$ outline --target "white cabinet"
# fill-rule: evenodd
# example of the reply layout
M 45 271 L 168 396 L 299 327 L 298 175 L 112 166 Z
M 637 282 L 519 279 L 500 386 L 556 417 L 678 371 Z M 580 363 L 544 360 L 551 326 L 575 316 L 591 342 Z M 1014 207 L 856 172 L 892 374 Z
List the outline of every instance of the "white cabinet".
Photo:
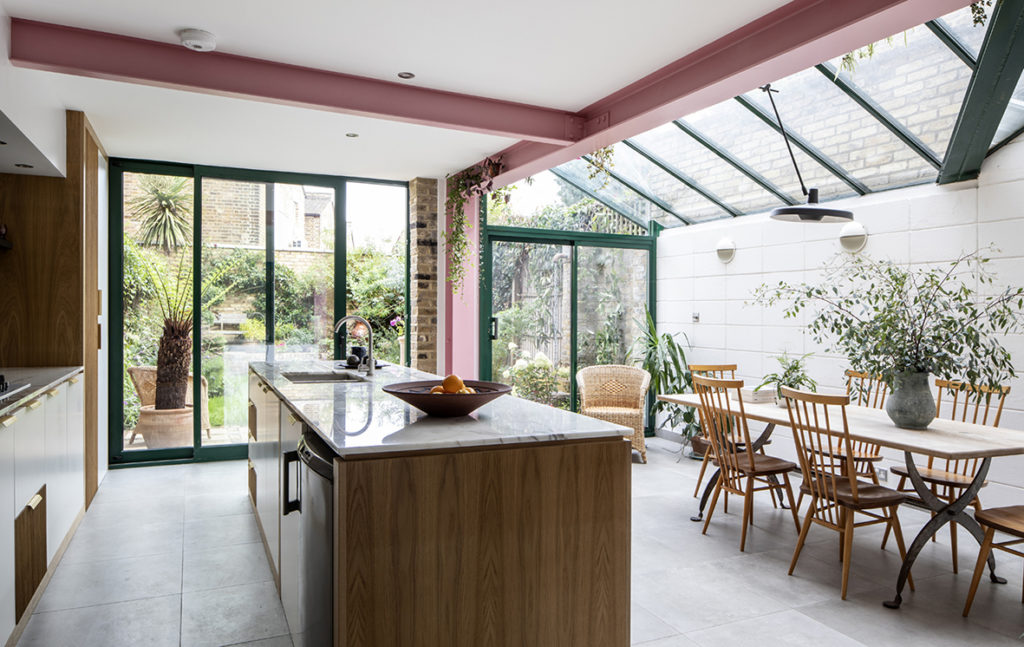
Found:
M 0 416 L 0 642 L 5 641 L 15 627 L 15 592 L 14 529 L 15 507 L 14 466 L 14 431 L 13 426 L 16 422 L 15 416 Z
M 280 473 L 279 457 L 280 453 L 280 403 L 274 392 L 252 373 L 250 373 L 250 399 L 255 408 L 255 442 L 250 441 L 250 457 L 255 471 L 256 489 L 256 510 L 275 577 L 280 571 Z
M 14 423 L 11 427 L 14 431 L 14 445 L 15 463 L 14 467 L 15 487 L 14 505 L 16 510 L 21 510 L 38 491 L 47 483 L 47 463 L 45 451 L 45 436 L 44 432 L 45 414 L 43 410 L 43 396 L 30 401 L 13 412 Z
M 70 475 L 69 479 L 70 497 L 72 513 L 68 526 L 64 530 L 65 534 L 85 504 L 85 440 L 84 383 L 81 374 L 69 379 L 65 384 L 67 391 L 68 421 L 68 450 Z M 106 456 L 100 453 L 99 460 L 106 461 Z M 107 433 L 105 429 L 100 429 L 101 434 Z
M 301 592 L 302 572 L 300 563 L 301 537 L 300 504 L 300 473 L 298 455 L 296 449 L 303 430 L 303 422 L 286 405 L 280 405 L 281 470 L 282 500 L 280 523 L 280 593 L 290 631 L 294 635 L 300 635 L 303 627 L 301 613 Z
M 45 392 L 42 397 L 44 402 L 44 447 L 46 462 L 47 506 L 47 548 L 46 553 L 47 563 L 51 562 L 73 520 L 73 516 L 68 519 L 68 512 L 72 505 L 70 488 L 71 470 L 68 448 L 69 442 L 67 385 L 61 384 Z

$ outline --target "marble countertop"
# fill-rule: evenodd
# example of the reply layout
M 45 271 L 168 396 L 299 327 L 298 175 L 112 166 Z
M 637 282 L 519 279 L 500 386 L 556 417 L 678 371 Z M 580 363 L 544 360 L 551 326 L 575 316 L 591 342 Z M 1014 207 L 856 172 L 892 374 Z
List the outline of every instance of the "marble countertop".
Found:
M 28 389 L 20 391 L 8 398 L 0 398 L 0 416 L 5 415 L 40 395 L 44 391 L 83 371 L 83 366 L 68 366 L 66 367 L 21 367 L 0 369 L 0 374 L 3 374 L 9 383 L 22 382 L 28 381 L 31 385 Z
M 252 362 L 249 367 L 342 457 L 452 448 L 623 436 L 632 433 L 624 427 L 507 395 L 486 404 L 469 416 L 454 418 L 430 417 L 395 397 L 382 391 L 383 386 L 399 382 L 440 378 L 435 375 L 404 367 L 390 365 L 376 371 L 368 382 L 326 383 L 293 383 L 281 374 L 287 372 L 330 372 L 333 365 L 327 362 Z

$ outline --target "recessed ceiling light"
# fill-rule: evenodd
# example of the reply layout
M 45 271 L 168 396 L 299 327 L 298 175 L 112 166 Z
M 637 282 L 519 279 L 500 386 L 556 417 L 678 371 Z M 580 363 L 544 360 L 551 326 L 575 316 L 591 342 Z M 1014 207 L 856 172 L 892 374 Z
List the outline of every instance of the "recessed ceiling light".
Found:
M 401 72 L 396 75 L 400 78 L 407 80 L 415 77 L 415 74 L 410 72 Z
M 359 137 L 359 134 L 354 132 L 348 132 L 350 133 L 346 133 L 346 137 L 351 138 L 355 138 Z
M 34 168 L 34 166 L 30 164 L 22 163 L 17 163 L 14 165 L 18 168 L 22 168 L 29 169 Z

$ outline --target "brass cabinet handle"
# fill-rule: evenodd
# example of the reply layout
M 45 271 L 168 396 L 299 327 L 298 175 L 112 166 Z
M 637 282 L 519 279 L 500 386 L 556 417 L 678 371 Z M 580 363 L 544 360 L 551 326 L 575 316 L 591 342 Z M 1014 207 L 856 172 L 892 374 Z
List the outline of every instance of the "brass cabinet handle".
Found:
M 57 389 L 50 389 L 46 391 L 46 395 L 51 398 L 55 397 L 59 394 L 59 390 Z
M 76 376 L 71 378 L 67 381 L 72 384 L 77 384 L 80 380 L 80 378 Z
M 36 493 L 28 502 L 26 507 L 35 510 L 43 500 L 42 494 Z
M 300 418 L 293 413 L 289 412 L 289 419 L 291 424 L 295 424 L 299 422 Z
M 3 418 L 0 418 L 0 426 L 4 427 L 8 427 L 12 426 L 15 421 L 16 421 L 17 417 L 12 415 L 13 416 L 7 416 Z
M 26 405 L 26 408 L 30 410 L 34 410 L 41 406 L 42 405 L 42 401 L 37 399 L 31 402 Z
M 248 469 L 250 470 L 254 470 L 254 465 L 251 459 L 249 459 L 248 462 Z

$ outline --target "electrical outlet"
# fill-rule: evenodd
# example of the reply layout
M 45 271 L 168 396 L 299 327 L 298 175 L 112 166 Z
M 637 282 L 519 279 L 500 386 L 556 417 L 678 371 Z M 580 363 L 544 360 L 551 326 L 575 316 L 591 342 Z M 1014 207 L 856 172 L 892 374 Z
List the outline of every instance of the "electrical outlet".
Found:
M 692 315 L 692 322 L 697 323 L 701 322 L 700 321 L 700 313 L 695 311 Z
M 889 472 L 887 468 L 877 468 L 876 471 L 879 481 L 884 482 L 888 481 Z

